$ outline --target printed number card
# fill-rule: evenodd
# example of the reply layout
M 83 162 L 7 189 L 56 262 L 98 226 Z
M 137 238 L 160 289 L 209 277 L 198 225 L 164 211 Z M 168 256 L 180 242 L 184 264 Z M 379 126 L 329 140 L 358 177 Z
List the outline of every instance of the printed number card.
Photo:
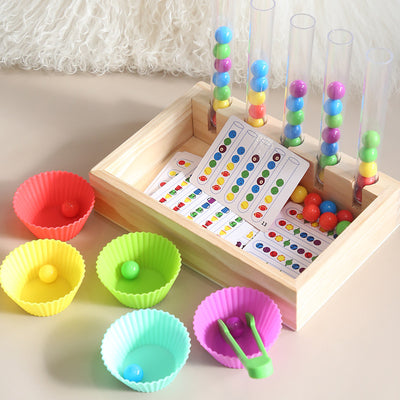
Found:
M 229 208 L 258 229 L 265 232 L 274 221 L 297 185 L 308 169 L 309 163 L 289 150 L 262 134 L 239 118 L 231 116 L 193 173 L 190 182 Z

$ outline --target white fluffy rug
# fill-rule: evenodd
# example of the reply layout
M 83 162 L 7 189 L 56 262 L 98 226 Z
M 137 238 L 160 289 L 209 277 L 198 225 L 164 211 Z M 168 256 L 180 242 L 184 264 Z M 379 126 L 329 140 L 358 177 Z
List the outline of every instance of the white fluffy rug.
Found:
M 29 69 L 47 69 L 70 73 L 85 71 L 98 74 L 115 71 L 132 71 L 142 74 L 163 71 L 174 74 L 182 73 L 195 77 L 208 76 L 211 69 L 211 53 L 210 49 L 211 23 L 210 13 L 212 0 L 31 0 L 7 1 L 0 1 L 0 66 L 4 68 L 14 66 Z M 314 15 L 317 21 L 314 43 L 312 82 L 319 86 L 323 79 L 326 48 L 326 35 L 332 28 L 346 28 L 354 33 L 354 42 L 351 75 L 352 85 L 361 88 L 366 50 L 370 47 L 386 47 L 392 50 L 395 58 L 392 79 L 393 86 L 397 91 L 400 87 L 400 70 L 397 63 L 400 55 L 400 0 L 276 0 L 276 5 L 271 75 L 271 82 L 274 87 L 284 85 L 285 79 L 289 26 L 289 19 L 294 13 L 305 12 Z M 237 13 L 236 30 L 240 37 L 235 46 L 234 62 L 235 82 L 244 82 L 246 78 L 246 56 L 249 0 L 236 0 Z

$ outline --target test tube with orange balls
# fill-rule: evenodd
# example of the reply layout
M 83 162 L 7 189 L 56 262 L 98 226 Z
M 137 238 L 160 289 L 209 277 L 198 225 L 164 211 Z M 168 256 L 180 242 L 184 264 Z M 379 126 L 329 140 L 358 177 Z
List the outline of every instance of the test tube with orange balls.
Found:
M 268 76 L 270 66 L 275 4 L 275 0 L 251 0 L 250 5 L 249 47 L 248 60 L 247 94 L 246 97 L 246 122 L 253 127 L 260 127 L 266 124 L 267 120 L 267 113 L 266 106 L 269 83 Z

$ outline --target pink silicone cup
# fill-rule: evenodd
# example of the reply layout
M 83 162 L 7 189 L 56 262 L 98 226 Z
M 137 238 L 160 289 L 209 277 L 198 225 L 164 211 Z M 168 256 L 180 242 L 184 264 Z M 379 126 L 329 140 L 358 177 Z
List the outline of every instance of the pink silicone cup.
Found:
M 255 289 L 243 287 L 229 287 L 215 292 L 204 299 L 198 307 L 195 313 L 193 322 L 194 332 L 197 339 L 202 347 L 220 363 L 225 366 L 232 368 L 243 368 L 242 364 L 230 346 L 224 339 L 220 333 L 217 321 L 219 318 L 225 321 L 230 317 L 239 317 L 243 322 L 245 326 L 245 330 L 243 334 L 235 339 L 249 359 L 261 355 L 250 329 L 247 327 L 245 313 L 249 312 L 254 315 L 257 331 L 258 331 L 266 349 L 268 351 L 279 335 L 282 325 L 282 320 L 280 311 L 276 304 L 265 294 Z
M 24 224 L 37 238 L 44 239 L 46 238 L 67 241 L 76 236 L 81 230 L 88 218 L 94 206 L 95 200 L 94 190 L 86 180 L 79 176 L 70 172 L 60 171 L 48 171 L 33 176 L 22 183 L 14 194 L 13 203 L 13 207 L 17 216 Z M 66 201 L 77 201 L 80 209 L 75 217 L 68 217 L 64 216 L 61 210 L 62 204 Z

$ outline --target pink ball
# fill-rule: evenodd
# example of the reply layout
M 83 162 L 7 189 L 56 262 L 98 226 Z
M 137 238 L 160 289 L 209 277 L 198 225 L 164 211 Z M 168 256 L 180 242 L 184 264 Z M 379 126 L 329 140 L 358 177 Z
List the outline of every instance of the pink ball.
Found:
M 305 95 L 307 92 L 307 86 L 305 82 L 301 80 L 295 80 L 291 82 L 289 89 L 290 93 L 292 96 L 297 98 L 305 96 Z
M 231 68 L 231 60 L 228 56 L 228 58 L 222 59 L 215 59 L 214 66 L 217 72 L 228 72 Z
M 337 81 L 333 81 L 328 85 L 327 90 L 327 94 L 329 98 L 335 100 L 343 98 L 345 94 L 345 87 L 341 82 Z
M 340 130 L 337 128 L 333 128 L 325 127 L 322 132 L 322 138 L 324 141 L 325 142 L 331 144 L 337 142 L 340 138 Z

